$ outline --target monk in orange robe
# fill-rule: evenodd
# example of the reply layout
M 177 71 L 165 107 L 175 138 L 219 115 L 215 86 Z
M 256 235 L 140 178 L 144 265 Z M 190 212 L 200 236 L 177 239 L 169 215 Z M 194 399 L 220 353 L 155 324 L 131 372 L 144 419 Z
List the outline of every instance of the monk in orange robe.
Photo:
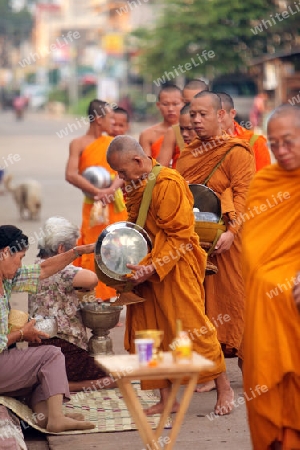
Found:
M 244 272 L 246 295 L 244 349 L 244 389 L 247 400 L 248 417 L 254 450 L 300 450 L 300 281 L 300 211 L 299 207 L 300 199 L 299 187 L 300 173 L 300 107 L 285 105 L 276 109 L 270 117 L 267 131 L 271 149 L 278 163 L 267 167 L 258 173 L 251 184 L 246 206 L 247 215 L 244 222 L 243 238 Z
M 147 155 L 156 158 L 159 154 L 161 145 L 165 134 L 169 128 L 171 126 L 178 123 L 180 110 L 184 105 L 181 90 L 175 85 L 168 85 L 162 87 L 158 95 L 158 101 L 156 104 L 164 120 L 144 130 L 141 134 L 139 140 L 140 144 Z
M 107 103 L 100 100 L 93 100 L 90 104 L 88 110 L 88 116 L 90 121 L 90 125 L 89 129 L 85 135 L 73 140 L 70 145 L 70 150 L 66 170 L 66 180 L 78 188 L 88 193 L 89 197 L 85 196 L 83 204 L 82 215 L 81 238 L 80 243 L 84 244 L 96 242 L 100 234 L 108 224 L 127 219 L 127 214 L 125 206 L 122 199 L 122 193 L 119 188 L 123 185 L 123 182 L 111 168 L 107 162 L 106 157 L 106 152 L 109 144 L 113 138 L 102 134 L 105 132 L 110 134 L 112 130 L 112 126 L 114 122 L 112 110 Z M 105 168 L 110 173 L 112 181 L 110 188 L 100 189 L 94 186 L 81 175 L 84 170 L 92 166 L 100 166 Z M 105 203 L 108 210 L 108 223 L 104 223 L 95 225 L 91 222 L 91 213 L 95 200 L 100 200 Z M 109 287 L 99 281 L 95 291 L 98 298 L 106 299 L 116 295 L 116 291 Z M 76 263 L 86 269 L 94 270 L 94 255 L 85 255 Z
M 181 151 L 184 149 L 185 143 L 182 137 L 179 124 L 175 124 L 168 129 L 164 136 L 161 144 L 159 153 L 157 157 L 157 161 L 162 165 L 169 167 L 176 168 L 176 163 Z M 196 94 L 209 89 L 205 81 L 198 79 L 193 79 L 188 82 L 184 87 L 182 92 L 183 94 L 183 100 L 186 105 L 190 103 L 192 99 Z
M 216 379 L 218 397 L 215 412 L 219 414 L 228 414 L 232 408 L 233 392 L 226 377 L 224 361 L 215 328 L 205 315 L 203 282 L 207 256 L 199 244 L 199 239 L 194 230 L 193 198 L 184 179 L 174 169 L 162 168 L 156 179 L 144 228 L 148 232 L 153 244 L 151 252 L 137 265 L 128 265 L 134 275 L 130 279 L 136 286 L 136 292 L 147 300 L 142 303 L 127 306 L 125 348 L 131 353 L 135 352 L 134 345 L 135 331 L 149 329 L 165 330 L 161 349 L 168 352 L 176 333 L 176 319 L 181 319 L 183 327 L 189 334 L 193 342 L 193 350 L 216 363 L 214 368 L 199 375 L 201 381 Z M 107 154 L 108 162 L 129 185 L 134 183 L 134 189 L 125 188 L 129 195 L 125 198 L 130 222 L 136 222 L 147 179 L 157 161 L 148 158 L 137 141 L 128 136 L 117 136 L 110 145 Z M 147 414 L 162 413 L 170 394 L 171 384 L 170 380 L 153 380 L 142 383 L 144 389 L 160 389 L 161 397 L 160 402 L 147 410 Z M 172 409 L 175 413 L 178 406 L 176 401 Z
M 205 180 L 212 172 L 218 163 L 222 161 L 221 165 L 213 174 L 206 185 L 217 194 L 221 201 L 223 219 L 227 226 L 227 231 L 220 236 L 210 261 L 218 267 L 218 273 L 205 278 L 205 302 L 206 312 L 211 321 L 217 325 L 218 338 L 226 356 L 236 356 L 241 343 L 244 327 L 244 285 L 242 277 L 241 258 L 241 228 L 242 222 L 232 222 L 244 212 L 246 195 L 251 180 L 255 172 L 253 155 L 247 142 L 221 132 L 221 123 L 224 112 L 221 108 L 220 98 L 212 92 L 205 91 L 195 96 L 190 105 L 190 112 L 191 122 L 198 137 L 188 146 L 182 152 L 177 162 L 177 169 L 188 183 L 203 184 Z M 230 320 L 224 322 L 224 316 L 229 316 Z M 200 387 L 199 392 L 203 392 Z
M 234 108 L 234 103 L 232 98 L 229 94 L 225 93 L 217 93 L 221 99 L 222 107 L 225 111 L 222 128 L 230 135 L 238 137 L 247 141 L 252 149 L 255 157 L 256 171 L 260 170 L 267 165 L 271 164 L 271 160 L 266 138 L 262 135 L 255 135 L 253 131 L 249 129 L 244 128 L 234 120 L 237 112 Z

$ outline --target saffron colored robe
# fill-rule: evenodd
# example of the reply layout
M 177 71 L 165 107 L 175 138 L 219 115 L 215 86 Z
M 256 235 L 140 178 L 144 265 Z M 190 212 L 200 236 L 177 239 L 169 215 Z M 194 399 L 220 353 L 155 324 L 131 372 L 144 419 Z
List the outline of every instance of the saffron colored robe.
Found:
M 259 135 L 256 140 L 252 146 L 252 148 L 255 158 L 256 171 L 260 170 L 267 165 L 271 164 L 271 160 L 270 153 L 268 148 L 267 141 L 265 137 L 261 135 Z M 245 140 L 246 140 L 248 143 L 254 134 L 253 130 L 248 130 L 240 125 L 236 122 L 234 122 L 234 136 L 238 137 Z
M 240 217 L 244 213 L 246 196 L 250 182 L 255 172 L 254 158 L 247 142 L 230 136 L 225 133 L 223 135 L 204 142 L 197 138 L 182 151 L 176 167 L 189 184 L 202 184 L 229 149 L 234 148 L 226 156 L 220 167 L 216 170 L 207 184 L 221 199 L 222 215 L 228 229 L 234 233 L 235 237 L 230 249 L 223 253 L 210 257 L 212 263 L 218 267 L 218 273 L 204 278 L 206 313 L 211 321 L 217 326 L 218 338 L 223 348 L 225 355 L 231 356 L 236 354 L 240 347 L 244 326 L 244 283 L 242 278 L 241 251 L 241 229 L 242 221 Z
M 159 154 L 161 147 L 162 144 L 164 139 L 164 135 L 161 135 L 156 141 L 152 143 L 151 148 L 151 154 L 152 158 L 156 159 Z
M 79 168 L 79 172 L 80 174 L 87 168 L 91 166 L 100 166 L 105 168 L 110 173 L 112 178 L 118 174 L 111 169 L 106 159 L 106 152 L 109 145 L 113 138 L 112 137 L 103 135 L 101 136 L 85 148 L 80 157 Z M 96 242 L 100 234 L 108 225 L 107 223 L 90 227 L 90 214 L 94 201 L 86 197 L 85 196 L 83 204 L 82 215 L 81 240 L 82 244 L 88 244 Z M 96 290 L 96 297 L 99 298 L 106 299 L 116 295 L 116 291 L 99 281 Z M 127 213 L 125 208 L 122 212 L 115 212 L 114 202 L 108 205 L 109 211 L 109 220 L 110 224 L 127 219 Z M 88 255 L 83 255 L 81 259 L 81 267 L 94 271 L 94 254 L 90 254 Z
M 215 328 L 209 321 L 204 312 L 204 293 L 203 284 L 206 262 L 206 254 L 199 244 L 199 239 L 194 230 L 193 198 L 184 179 L 173 169 L 163 167 L 157 177 L 146 221 L 144 227 L 151 239 L 153 246 L 152 250 L 140 263 L 147 265 L 153 263 L 156 268 L 156 273 L 147 281 L 137 286 L 136 290 L 139 295 L 145 298 L 145 302 L 127 306 L 126 328 L 125 335 L 125 348 L 131 353 L 135 352 L 134 344 L 135 332 L 139 330 L 150 329 L 164 330 L 162 346 L 163 351 L 171 351 L 169 347 L 176 335 L 176 319 L 181 319 L 184 330 L 188 332 L 193 344 L 193 350 L 214 362 L 216 366 L 199 374 L 199 382 L 203 382 L 213 379 L 226 370 L 223 356 Z M 144 180 L 137 189 L 132 189 L 127 196 L 127 205 L 129 221 L 136 222 L 140 205 L 146 182 Z M 170 380 L 152 380 L 141 383 L 144 389 L 164 388 L 170 386 Z
M 274 164 L 257 173 L 251 185 L 246 207 L 250 214 L 244 225 L 243 236 L 243 271 L 245 280 L 246 300 L 244 346 L 244 388 L 246 393 L 255 388 L 265 386 L 264 392 L 247 402 L 248 415 L 254 450 L 267 450 L 274 440 L 283 441 L 283 450 L 300 450 L 300 314 L 296 307 L 292 294 L 294 284 L 299 284 L 300 280 L 297 274 L 300 270 L 300 193 L 299 188 L 300 170 L 286 171 Z

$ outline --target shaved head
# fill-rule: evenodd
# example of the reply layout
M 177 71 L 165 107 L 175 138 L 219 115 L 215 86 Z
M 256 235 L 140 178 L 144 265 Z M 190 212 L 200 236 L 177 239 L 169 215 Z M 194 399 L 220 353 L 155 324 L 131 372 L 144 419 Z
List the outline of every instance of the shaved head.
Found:
M 99 117 L 104 118 L 107 114 L 111 109 L 110 104 L 102 100 L 94 99 L 89 104 L 87 113 L 91 122 L 92 122 L 96 119 L 95 118 Z
M 267 131 L 269 146 L 280 167 L 285 170 L 290 171 L 295 170 L 300 168 L 300 107 L 286 104 L 281 106 L 280 106 L 273 111 L 268 122 Z
M 295 105 L 285 104 L 283 104 L 275 109 L 272 113 L 270 117 L 269 116 L 268 124 L 273 120 L 279 118 L 288 117 L 292 117 L 295 119 L 294 124 L 298 127 L 300 127 L 300 107 Z
M 161 94 L 164 93 L 172 93 L 176 92 L 177 93 L 181 95 L 179 96 L 182 96 L 182 92 L 180 88 L 177 85 L 173 84 L 165 85 L 163 85 L 158 94 L 158 101 L 162 100 L 161 99 Z
M 114 138 L 111 142 L 108 148 L 107 153 L 108 162 L 113 154 L 118 153 L 120 157 L 125 154 L 129 157 L 130 156 L 137 155 L 143 158 L 148 158 L 140 144 L 132 137 L 127 135 L 121 135 Z
M 234 103 L 232 97 L 228 94 L 224 92 L 216 92 L 216 94 L 220 97 L 222 106 L 223 110 L 224 109 L 228 112 L 232 109 L 234 109 Z
M 207 97 L 210 98 L 211 102 L 211 104 L 216 111 L 222 109 L 222 106 L 220 97 L 215 93 L 208 91 L 203 91 L 197 94 L 196 94 L 194 98 L 203 98 Z
M 202 80 L 198 79 L 194 79 L 190 81 L 184 86 L 185 91 L 186 90 L 198 90 L 198 92 L 204 91 L 208 91 L 209 89 L 209 88 L 206 82 Z
M 195 95 L 203 91 L 208 91 L 208 85 L 202 80 L 195 79 L 190 81 L 184 86 L 183 91 L 184 102 L 186 103 L 190 103 L 192 99 L 193 99 Z
M 182 115 L 189 114 L 190 108 L 190 103 L 186 104 L 180 111 L 180 115 Z
M 147 156 L 139 143 L 133 138 L 127 135 L 119 135 L 112 140 L 107 151 L 107 160 L 112 169 L 118 172 L 119 178 L 127 182 L 145 179 L 152 170 L 152 160 Z

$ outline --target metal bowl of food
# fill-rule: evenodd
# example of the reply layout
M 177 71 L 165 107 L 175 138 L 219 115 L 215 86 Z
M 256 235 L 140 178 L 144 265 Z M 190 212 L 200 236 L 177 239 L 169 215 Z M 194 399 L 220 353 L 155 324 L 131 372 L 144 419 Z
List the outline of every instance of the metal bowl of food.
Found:
M 103 167 L 99 166 L 91 166 L 84 170 L 81 174 L 82 176 L 94 186 L 100 189 L 107 188 L 111 185 L 112 180 L 111 179 L 110 173 Z M 88 193 L 83 191 L 85 195 L 91 198 L 92 196 Z
M 38 315 L 32 318 L 36 320 L 36 322 L 34 326 L 37 330 L 45 333 L 49 335 L 49 338 L 52 338 L 58 335 L 58 326 L 57 321 L 55 317 L 44 317 Z M 45 338 L 41 336 L 42 339 L 46 339 Z
M 204 185 L 198 184 L 190 184 L 189 187 L 193 195 L 194 199 L 194 211 L 196 220 L 201 221 L 218 222 L 222 216 L 221 207 L 221 202 L 220 200 L 213 190 Z
M 145 230 L 141 227 L 133 223 L 122 221 L 110 225 L 104 229 L 98 238 L 95 248 L 95 261 L 100 271 L 106 276 L 112 279 L 120 281 L 124 281 L 124 276 L 132 271 L 127 266 L 127 264 L 137 265 L 145 257 L 152 247 L 151 239 Z
M 116 326 L 119 321 L 121 312 L 124 306 L 112 306 L 103 302 L 101 303 L 95 302 L 88 304 L 84 305 L 81 309 L 82 319 L 85 326 L 93 330 L 98 329 L 108 330 Z

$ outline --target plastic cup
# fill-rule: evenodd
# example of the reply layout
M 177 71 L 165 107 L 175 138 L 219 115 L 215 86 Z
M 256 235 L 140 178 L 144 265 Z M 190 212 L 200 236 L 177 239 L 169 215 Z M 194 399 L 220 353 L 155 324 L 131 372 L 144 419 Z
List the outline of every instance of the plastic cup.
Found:
M 138 359 L 141 366 L 147 366 L 150 361 L 152 360 L 153 354 L 153 350 L 154 340 L 152 339 L 136 339 L 134 340 L 135 344 L 136 354 L 138 355 Z

